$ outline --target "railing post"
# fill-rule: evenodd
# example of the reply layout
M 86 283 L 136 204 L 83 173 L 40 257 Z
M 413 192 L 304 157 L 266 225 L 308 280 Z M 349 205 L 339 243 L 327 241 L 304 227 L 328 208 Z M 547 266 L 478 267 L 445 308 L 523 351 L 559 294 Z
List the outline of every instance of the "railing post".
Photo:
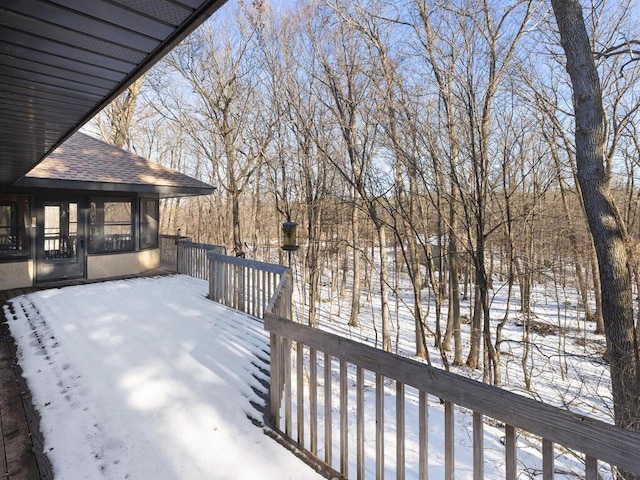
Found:
M 419 417 L 419 424 L 418 428 L 419 432 L 419 451 L 418 455 L 419 469 L 419 480 L 428 480 L 428 400 L 427 393 L 421 390 L 419 392 L 419 403 L 418 407 Z
M 340 472 L 346 476 L 348 476 L 348 390 L 347 367 L 347 362 L 343 357 L 340 361 L 340 425 Z
M 281 337 L 275 334 L 271 334 L 270 337 L 270 418 L 271 424 L 274 428 L 279 429 L 280 421 L 280 408 L 282 379 L 281 372 L 282 368 L 281 361 Z
M 360 366 L 358 366 L 356 376 L 356 414 L 357 418 L 356 425 L 357 430 L 356 437 L 356 441 L 357 445 L 356 449 L 357 475 L 357 480 L 364 480 L 365 476 L 365 444 L 364 411 L 364 369 Z
M 445 480 L 454 480 L 455 453 L 454 432 L 455 428 L 454 417 L 454 405 L 449 401 L 445 401 L 445 446 Z
M 474 480 L 483 480 L 484 476 L 484 432 L 483 415 L 478 412 L 473 412 L 473 476 Z
M 553 442 L 547 439 L 543 439 L 542 444 L 543 470 L 543 480 L 553 480 L 554 474 L 554 446 Z
M 332 446 L 333 448 L 332 423 L 332 358 L 329 354 L 324 353 L 324 418 L 325 458 L 324 460 L 326 464 L 331 465 L 332 461 Z
M 403 383 L 396 381 L 396 473 L 396 478 L 399 480 L 404 480 L 405 476 L 405 387 Z
M 505 425 L 505 466 L 506 474 L 505 476 L 506 480 L 516 480 L 517 474 L 517 440 L 515 427 L 509 425 Z
M 376 395 L 376 480 L 384 480 L 384 381 L 384 377 L 379 373 L 375 373 L 376 383 L 375 389 Z

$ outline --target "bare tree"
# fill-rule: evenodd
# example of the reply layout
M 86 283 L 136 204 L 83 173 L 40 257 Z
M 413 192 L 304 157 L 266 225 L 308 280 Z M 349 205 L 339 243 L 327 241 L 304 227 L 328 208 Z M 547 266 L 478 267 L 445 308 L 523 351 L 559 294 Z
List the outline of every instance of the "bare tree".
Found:
M 322 159 L 326 152 L 332 152 L 331 129 L 325 128 L 328 111 L 315 98 L 316 85 L 319 65 L 313 53 L 305 50 L 302 40 L 303 25 L 311 13 L 303 6 L 299 11 L 288 16 L 286 22 L 278 22 L 271 14 L 258 30 L 266 69 L 269 73 L 273 104 L 277 105 L 278 131 L 276 142 L 281 146 L 271 164 L 272 177 L 277 180 L 272 183 L 272 188 L 276 195 L 276 203 L 287 205 L 281 211 L 290 221 L 293 205 L 300 204 L 300 213 L 304 216 L 306 239 L 303 251 L 303 284 L 308 286 L 308 321 L 310 326 L 318 326 L 317 309 L 320 302 L 320 281 L 323 263 L 321 255 L 323 216 L 331 191 L 334 173 L 329 163 Z
M 100 135 L 106 142 L 118 147 L 132 150 L 132 145 L 131 130 L 136 112 L 136 106 L 138 101 L 145 77 L 141 76 L 135 81 L 120 95 L 104 109 L 96 118 L 97 125 Z
M 373 162 L 373 155 L 377 147 L 376 140 L 380 127 L 375 117 L 375 109 L 368 102 L 372 102 L 371 77 L 365 71 L 368 67 L 362 44 L 345 23 L 339 20 L 330 25 L 328 17 L 318 14 L 318 25 L 309 29 L 310 41 L 322 66 L 322 75 L 317 78 L 323 85 L 323 90 L 318 93 L 318 97 L 330 110 L 333 115 L 344 145 L 347 161 L 330 154 L 326 158 L 353 190 L 374 225 L 377 239 L 378 257 L 380 263 L 379 274 L 380 296 L 382 316 L 382 346 L 385 351 L 391 351 L 391 323 L 389 303 L 389 283 L 386 228 L 379 199 L 382 193 L 378 182 L 380 177 L 376 178 Z M 332 8 L 326 13 L 331 16 Z M 322 30 L 322 39 L 318 34 Z
M 225 26 L 208 24 L 197 30 L 188 41 L 177 47 L 169 56 L 167 61 L 181 76 L 193 94 L 180 109 L 190 117 L 188 133 L 211 164 L 219 184 L 227 195 L 231 210 L 233 252 L 239 256 L 245 255 L 241 224 L 241 196 L 264 160 L 266 151 L 273 138 L 274 117 L 265 95 L 259 65 L 256 58 L 255 34 L 246 21 L 247 12 L 240 12 Z
M 606 163 L 606 127 L 600 80 L 593 56 L 590 40 L 586 29 L 581 4 L 576 0 L 552 0 L 553 9 L 560 32 L 560 40 L 566 56 L 566 67 L 572 83 L 575 115 L 575 136 L 577 169 L 588 222 L 597 253 L 602 289 L 608 293 L 603 296 L 603 312 L 611 372 L 615 421 L 617 425 L 640 432 L 640 354 L 633 316 L 631 277 L 626 227 L 611 193 L 611 162 Z M 630 474 L 623 474 L 624 478 L 633 479 L 639 476 Z
M 402 75 L 402 53 L 391 47 L 398 32 L 390 31 L 390 26 L 397 25 L 397 21 L 388 17 L 396 12 L 395 7 L 388 7 L 381 1 L 374 6 L 360 2 L 333 4 L 336 12 L 350 27 L 360 34 L 369 51 L 370 74 L 374 95 L 378 98 L 377 117 L 381 127 L 380 146 L 390 153 L 387 157 L 396 176 L 393 186 L 394 196 L 381 195 L 380 199 L 390 221 L 388 226 L 394 234 L 403 259 L 408 271 L 413 291 L 413 310 L 415 333 L 416 356 L 429 359 L 425 336 L 425 318 L 422 302 L 423 285 L 418 238 L 420 233 L 421 215 L 418 190 L 419 186 L 418 143 L 416 138 L 418 122 L 414 106 L 415 102 L 406 90 L 406 80 Z M 396 276 L 399 272 L 400 265 L 396 264 Z

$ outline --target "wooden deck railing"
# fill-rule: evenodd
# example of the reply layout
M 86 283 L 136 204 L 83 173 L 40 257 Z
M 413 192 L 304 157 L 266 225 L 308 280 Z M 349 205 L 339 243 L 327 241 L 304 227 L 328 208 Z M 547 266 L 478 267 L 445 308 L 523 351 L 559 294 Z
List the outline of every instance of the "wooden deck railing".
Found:
M 263 317 L 269 303 L 273 300 L 272 308 L 285 318 L 291 318 L 291 287 L 290 272 L 287 267 L 241 258 L 211 253 L 208 256 L 209 273 L 209 298 L 215 301 L 259 318 Z M 283 295 L 287 296 L 288 302 L 278 299 Z
M 640 434 L 558 408 L 350 340 L 315 329 L 292 321 L 292 283 L 290 271 L 286 267 L 216 254 L 208 254 L 210 298 L 231 307 L 264 319 L 265 328 L 270 334 L 270 427 L 282 438 L 328 472 L 345 479 L 382 478 L 391 471 L 396 479 L 415 478 L 426 480 L 431 468 L 432 478 L 456 479 L 456 446 L 470 439 L 473 459 L 472 474 L 474 480 L 501 478 L 511 480 L 532 474 L 518 457 L 519 448 L 538 445 L 540 464 L 535 467 L 543 480 L 551 480 L 560 468 L 565 468 L 564 458 L 580 459 L 584 466 L 582 472 L 563 472 L 587 480 L 600 480 L 599 466 L 603 471 L 610 465 L 640 475 Z M 469 439 L 455 439 L 456 409 L 469 409 L 472 413 L 472 433 Z M 437 439 L 429 441 L 429 412 L 435 409 L 442 411 L 443 430 Z M 488 423 L 493 431 L 491 464 L 485 462 L 485 427 Z M 418 451 L 407 451 L 408 435 L 413 435 Z M 495 461 L 495 448 L 503 448 L 501 461 Z M 438 445 L 442 446 L 435 456 L 443 460 L 436 466 L 433 449 Z M 502 429 L 497 443 L 495 439 L 495 428 Z M 396 412 L 390 420 L 384 414 L 390 411 Z M 414 424 L 407 428 L 407 418 Z
M 173 266 L 177 270 L 177 244 L 179 239 L 182 238 L 189 240 L 189 238 L 185 237 L 179 237 L 176 235 L 159 234 L 159 239 L 160 259 L 163 264 Z
M 535 438 L 531 443 L 540 445 L 542 480 L 554 479 L 556 456 L 579 454 L 585 470 L 577 476 L 589 480 L 599 479 L 598 462 L 612 465 L 629 472 L 640 473 L 640 435 L 584 416 L 579 415 L 494 387 L 404 358 L 267 313 L 265 317 L 265 329 L 271 333 L 271 384 L 270 411 L 272 427 L 300 449 L 338 472 L 345 478 L 383 478 L 386 471 L 392 470 L 396 479 L 412 478 L 427 479 L 430 457 L 428 434 L 428 400 L 444 411 L 443 452 L 444 464 L 436 478 L 455 479 L 455 447 L 460 440 L 454 437 L 456 405 L 472 411 L 472 437 L 473 479 L 485 479 L 484 427 L 487 420 L 503 429 L 503 472 L 490 471 L 485 478 L 522 478 L 518 468 L 518 439 Z M 412 418 L 417 425 L 418 449 L 408 462 L 406 449 L 406 418 Z M 395 405 L 395 418 L 385 418 L 385 404 L 391 400 Z M 375 445 L 373 458 L 367 458 L 367 447 Z M 395 454 L 384 453 L 390 444 Z M 365 429 L 366 421 L 375 426 Z M 334 438 L 338 455 L 334 457 Z
M 177 243 L 177 272 L 181 274 L 189 275 L 193 277 L 205 280 L 209 280 L 209 274 L 210 270 L 207 255 L 212 254 L 224 255 L 226 250 L 223 246 L 218 246 L 192 242 L 188 239 L 180 239 Z

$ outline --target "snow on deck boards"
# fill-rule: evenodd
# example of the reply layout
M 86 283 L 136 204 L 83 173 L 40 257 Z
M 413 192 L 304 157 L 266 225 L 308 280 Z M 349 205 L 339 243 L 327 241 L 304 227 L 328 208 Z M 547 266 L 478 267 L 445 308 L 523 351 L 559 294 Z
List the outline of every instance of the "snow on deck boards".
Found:
M 39 291 L 12 299 L 13 313 L 5 312 L 19 351 L 19 361 L 32 392 L 35 406 L 40 413 L 45 452 L 51 459 L 56 479 L 171 479 L 320 478 L 315 472 L 253 425 L 249 417 L 262 421 L 262 415 L 253 406 L 265 406 L 268 336 L 259 321 L 206 299 L 207 283 L 183 275 L 118 281 Z
M 21 375 L 21 370 L 15 360 L 15 344 L 3 315 L 0 313 L 0 375 L 0 470 L 2 477 L 8 480 L 31 479 L 49 480 L 53 478 L 48 460 L 42 453 L 42 438 L 39 432 L 39 419 L 31 403 L 31 398 L 25 381 Z M 0 296 L 0 304 L 4 304 L 7 300 L 15 295 L 8 291 L 1 291 Z

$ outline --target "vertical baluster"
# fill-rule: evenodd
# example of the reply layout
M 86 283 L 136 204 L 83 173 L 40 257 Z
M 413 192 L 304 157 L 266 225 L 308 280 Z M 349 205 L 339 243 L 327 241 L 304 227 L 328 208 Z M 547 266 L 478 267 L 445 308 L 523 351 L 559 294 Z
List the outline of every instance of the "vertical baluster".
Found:
M 515 427 L 506 424 L 505 429 L 505 458 L 506 480 L 516 480 L 517 474 L 517 440 Z
M 216 267 L 216 263 L 213 257 L 209 261 L 211 276 L 210 280 L 211 290 L 210 294 L 212 300 L 218 301 L 217 296 L 218 280 Z
M 271 421 L 273 426 L 278 429 L 280 428 L 279 412 L 280 408 L 280 395 L 282 379 L 280 373 L 281 369 L 280 358 L 281 351 L 280 346 L 280 339 L 277 335 L 272 333 L 270 336 L 270 392 L 271 414 Z
M 445 480 L 454 480 L 455 451 L 454 450 L 454 431 L 455 427 L 454 420 L 454 406 L 450 401 L 445 401 L 445 412 L 444 416 L 445 426 Z
M 303 448 L 305 444 L 304 439 L 304 376 L 303 353 L 304 347 L 302 343 L 296 341 L 297 357 L 296 373 L 297 379 L 297 433 L 298 437 L 297 440 L 300 447 Z
M 587 456 L 585 459 L 585 480 L 598 480 L 598 462 L 596 458 Z
M 317 354 L 315 349 L 309 348 L 310 364 L 309 392 L 310 418 L 310 450 L 314 457 L 317 453 L 317 436 L 318 438 L 317 426 Z
M 384 377 L 380 374 L 376 372 L 376 480 L 384 480 Z
M 215 281 L 211 272 L 213 271 L 213 262 L 212 262 L 207 259 L 207 267 L 209 270 L 209 299 L 215 301 L 216 297 L 213 293 L 213 289 L 215 284 Z
M 202 278 L 206 280 L 207 278 L 208 280 L 208 273 L 206 267 L 205 269 L 206 255 L 207 251 L 203 248 L 201 248 L 200 253 L 200 272 L 201 270 L 203 276 Z
M 284 366 L 285 398 L 285 432 L 288 437 L 292 438 L 292 419 L 293 415 L 292 410 L 292 375 L 291 368 L 293 359 L 291 358 L 292 352 L 292 344 L 290 339 L 285 338 L 285 343 L 283 347 Z
M 474 480 L 483 480 L 484 476 L 484 431 L 483 416 L 481 413 L 473 411 L 473 474 Z
M 288 278 L 287 283 L 287 302 L 285 307 L 286 309 L 286 318 L 293 321 L 294 320 L 293 313 L 293 279 L 290 270 L 287 270 L 287 274 Z
M 357 480 L 364 480 L 365 476 L 365 469 L 364 440 L 365 436 L 364 427 L 364 371 L 362 367 L 358 366 L 357 369 L 357 396 L 356 400 L 357 430 Z
M 328 353 L 324 353 L 324 380 L 325 384 L 324 389 L 324 430 L 325 452 L 325 463 L 330 466 L 332 465 L 332 358 Z
M 340 358 L 340 471 L 343 475 L 348 476 L 348 404 L 347 361 Z
M 553 480 L 554 474 L 554 445 L 552 441 L 543 438 L 542 444 L 543 466 L 543 480 Z
M 229 265 L 230 273 L 230 288 L 228 293 L 229 297 L 229 306 L 235 309 L 235 302 L 237 287 L 237 268 L 234 264 L 230 263 Z
M 242 299 L 243 292 L 242 283 L 242 277 L 243 269 L 241 265 L 236 265 L 236 287 L 235 292 L 236 290 L 235 301 L 235 309 L 241 311 L 243 310 Z
M 419 403 L 418 407 L 419 413 L 419 480 L 428 480 L 428 400 L 426 392 L 421 390 L 419 393 Z
M 235 266 L 229 262 L 228 266 L 229 270 L 230 280 L 229 288 L 227 293 L 228 299 L 228 306 L 232 307 L 234 306 L 235 286 Z
M 227 307 L 231 305 L 231 300 L 232 278 L 232 271 L 233 271 L 232 267 L 229 263 L 225 263 L 225 279 L 226 277 L 225 288 L 224 303 Z
M 266 272 L 262 271 L 260 274 L 261 279 L 260 284 L 260 302 L 262 306 L 263 304 L 263 308 L 266 307 L 268 301 L 265 298 L 265 284 Z
M 405 387 L 403 383 L 396 381 L 396 473 L 397 471 L 396 478 L 399 480 L 404 480 L 405 476 Z
M 259 318 L 264 318 L 264 312 L 259 308 L 258 299 L 257 294 L 258 296 L 258 284 L 257 280 L 258 276 L 258 268 L 253 268 L 252 271 L 252 293 L 253 311 L 253 315 Z
M 216 267 L 218 271 L 217 275 L 220 280 L 219 283 L 218 293 L 217 291 L 218 301 L 224 305 L 225 300 L 225 296 L 227 287 L 226 265 L 222 259 L 217 259 Z

